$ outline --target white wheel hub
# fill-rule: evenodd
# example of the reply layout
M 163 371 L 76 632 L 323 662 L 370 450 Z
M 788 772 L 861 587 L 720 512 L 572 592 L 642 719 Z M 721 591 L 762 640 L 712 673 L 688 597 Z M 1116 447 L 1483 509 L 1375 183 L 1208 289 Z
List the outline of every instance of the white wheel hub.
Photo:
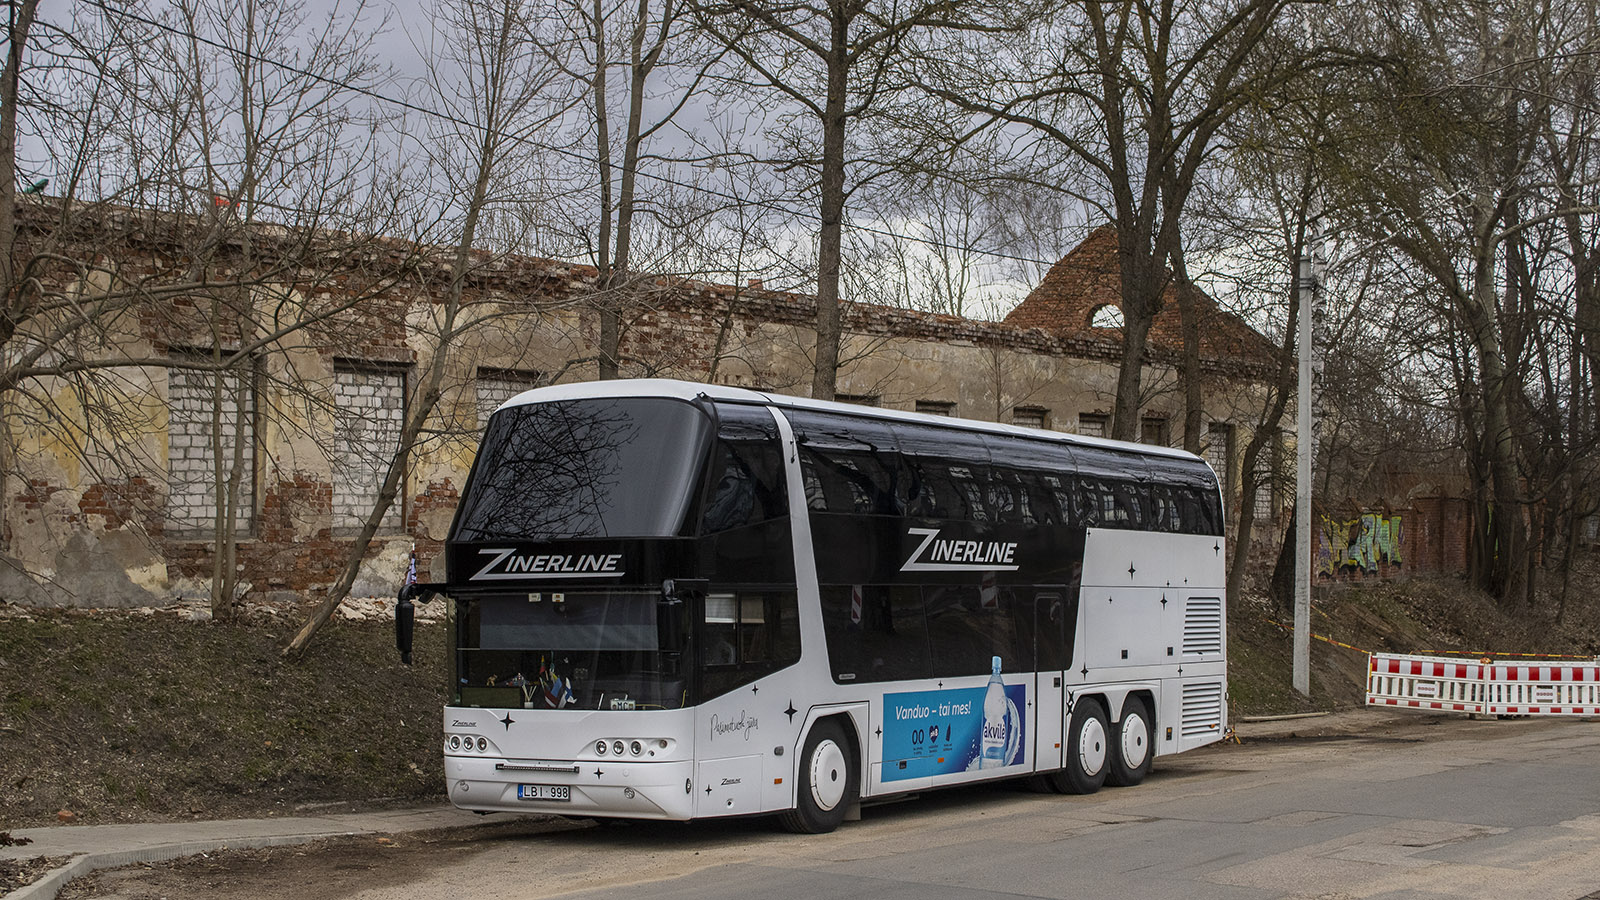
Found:
M 841 747 L 832 739 L 823 739 L 814 748 L 810 761 L 810 787 L 811 799 L 818 808 L 824 811 L 833 810 L 844 797 L 848 776 L 846 769 L 846 757 Z
M 1106 729 L 1099 717 L 1090 717 L 1084 722 L 1079 734 L 1077 754 L 1081 770 L 1084 774 L 1092 777 L 1101 771 L 1106 762 L 1108 746 Z
M 1121 758 L 1129 769 L 1135 770 L 1140 768 L 1146 760 L 1149 752 L 1147 724 L 1140 713 L 1129 712 L 1124 715 L 1121 725 L 1120 740 Z

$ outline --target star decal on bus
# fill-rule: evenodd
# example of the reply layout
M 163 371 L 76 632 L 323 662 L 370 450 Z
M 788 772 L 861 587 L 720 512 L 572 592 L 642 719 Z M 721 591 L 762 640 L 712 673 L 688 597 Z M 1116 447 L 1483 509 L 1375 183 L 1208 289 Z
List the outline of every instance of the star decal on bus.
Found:
M 509 710 L 503 718 L 499 720 L 505 727 L 508 732 L 510 724 L 513 724 L 515 720 L 510 717 Z

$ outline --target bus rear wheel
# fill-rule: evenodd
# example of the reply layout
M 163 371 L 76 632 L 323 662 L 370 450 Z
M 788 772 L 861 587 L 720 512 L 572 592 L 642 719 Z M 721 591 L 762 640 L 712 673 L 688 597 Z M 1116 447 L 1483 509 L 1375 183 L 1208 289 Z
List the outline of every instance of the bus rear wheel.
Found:
M 1115 736 L 1111 743 L 1111 753 L 1105 782 L 1114 786 L 1130 786 L 1139 784 L 1152 769 L 1154 724 L 1147 702 L 1140 697 L 1130 696 L 1124 702 L 1122 719 L 1115 727 Z
M 1059 793 L 1094 794 L 1106 781 L 1110 752 L 1106 714 L 1100 701 L 1094 698 L 1080 698 L 1074 703 L 1069 726 L 1065 768 L 1045 775 L 1051 787 Z
M 836 722 L 824 721 L 814 726 L 807 737 L 800 761 L 796 807 L 781 814 L 778 821 L 786 830 L 796 833 L 826 833 L 835 830 L 858 799 L 858 788 L 852 747 L 842 728 Z

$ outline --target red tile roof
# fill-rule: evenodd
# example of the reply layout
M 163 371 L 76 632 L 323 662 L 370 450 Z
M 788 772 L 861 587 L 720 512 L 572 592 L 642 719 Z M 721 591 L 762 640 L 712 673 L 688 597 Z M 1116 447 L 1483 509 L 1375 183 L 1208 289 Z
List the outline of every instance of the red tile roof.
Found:
M 1099 227 L 1051 268 L 1043 280 L 1003 321 L 1008 325 L 1041 329 L 1059 338 L 1071 340 L 1106 340 L 1121 343 L 1120 329 L 1091 326 L 1094 313 L 1107 305 L 1121 309 L 1119 253 L 1116 228 L 1109 224 Z M 1237 316 L 1221 310 L 1216 301 L 1202 290 L 1191 286 L 1191 298 L 1199 315 L 1201 357 L 1206 360 L 1269 364 L 1275 359 L 1274 345 Z M 1177 287 L 1168 270 L 1168 282 L 1163 291 L 1163 307 L 1154 320 L 1150 334 L 1151 360 L 1170 361 L 1181 355 L 1182 343 Z

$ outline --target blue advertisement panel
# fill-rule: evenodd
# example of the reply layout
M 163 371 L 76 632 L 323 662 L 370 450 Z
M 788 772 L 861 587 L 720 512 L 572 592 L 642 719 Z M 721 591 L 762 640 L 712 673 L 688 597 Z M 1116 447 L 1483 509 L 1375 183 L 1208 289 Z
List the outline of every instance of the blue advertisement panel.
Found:
M 1019 765 L 1025 761 L 1024 720 L 1021 711 L 1027 709 L 1026 685 L 1004 685 L 998 676 L 983 687 L 885 694 L 881 777 L 884 782 Z

